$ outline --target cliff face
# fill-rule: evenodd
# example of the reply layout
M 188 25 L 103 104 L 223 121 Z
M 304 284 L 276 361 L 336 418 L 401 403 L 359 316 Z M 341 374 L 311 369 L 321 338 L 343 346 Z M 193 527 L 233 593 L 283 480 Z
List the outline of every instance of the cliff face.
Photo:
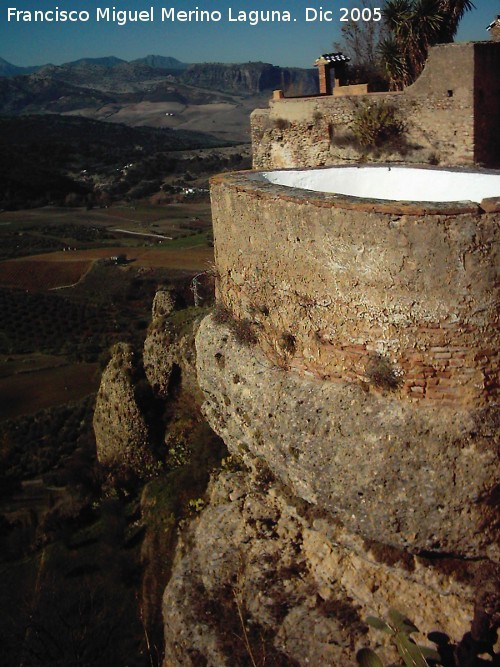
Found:
M 296 95 L 316 94 L 318 90 L 317 73 L 313 70 L 309 70 L 294 68 L 283 68 L 269 64 L 256 62 L 258 63 L 238 64 L 209 63 L 190 65 L 179 78 L 185 83 L 198 87 L 224 91 L 254 94 L 273 89 L 293 90 Z
M 165 289 L 157 292 L 153 303 L 152 318 L 142 353 L 124 344 L 115 346 L 109 363 L 103 374 L 95 408 L 94 425 L 98 458 L 109 477 L 105 485 L 120 490 L 123 483 L 128 494 L 141 487 L 140 507 L 143 536 L 141 547 L 142 577 L 138 599 L 141 619 L 148 636 L 148 648 L 156 660 L 162 654 L 163 626 L 161 615 L 161 597 L 170 573 L 180 520 L 189 515 L 189 500 L 195 503 L 204 493 L 211 469 L 217 466 L 225 451 L 223 444 L 206 423 L 200 411 L 201 397 L 196 378 L 194 336 L 201 317 L 201 308 L 175 309 L 175 294 Z
M 226 328 L 218 326 L 209 318 L 203 322 L 198 335 L 198 376 L 206 397 L 205 412 L 212 426 L 222 437 L 232 453 L 262 459 L 291 492 L 341 521 L 346 528 L 367 538 L 414 552 L 429 551 L 475 556 L 496 555 L 495 534 L 491 508 L 486 498 L 478 498 L 478 490 L 492 488 L 497 463 L 494 442 L 494 412 L 481 413 L 483 420 L 461 410 L 430 408 L 417 410 L 395 398 L 373 394 L 354 384 L 325 382 L 281 369 L 273 365 L 257 347 L 239 344 Z
M 396 406 L 382 408 L 363 391 L 343 386 L 340 392 L 318 380 L 302 378 L 272 364 L 258 348 L 239 341 L 230 327 L 218 324 L 210 317 L 204 320 L 197 334 L 197 372 L 207 400 L 203 409 L 211 425 L 224 439 L 232 455 L 228 468 L 212 482 L 207 506 L 184 534 L 163 600 L 167 666 L 252 664 L 250 654 L 257 664 L 355 666 L 358 649 L 373 645 L 386 661 L 396 660 L 396 653 L 384 636 L 366 625 L 368 615 L 384 617 L 392 606 L 409 616 L 422 633 L 415 639 L 430 646 L 427 633 L 440 629 L 460 651 L 467 651 L 460 644 L 481 617 L 489 629 L 499 621 L 494 592 L 499 568 L 484 555 L 470 560 L 443 554 L 438 560 L 389 544 L 402 541 L 414 549 L 419 540 L 434 540 L 432 512 L 436 504 L 449 516 L 442 550 L 477 539 L 465 516 L 460 514 L 469 481 L 483 475 L 481 459 L 470 468 L 471 459 L 447 462 L 451 474 L 460 476 L 455 487 L 445 476 L 438 492 L 428 462 L 450 456 L 449 443 L 468 425 L 442 426 L 432 452 L 401 443 L 418 442 L 420 426 Z M 379 461 L 376 444 L 388 431 L 399 432 L 389 456 Z M 241 461 L 240 470 L 230 469 L 233 461 Z M 415 495 L 421 498 L 420 505 L 410 502 Z
M 475 584 L 485 572 L 483 564 L 473 563 L 462 568 L 462 581 L 449 575 L 449 571 L 460 566 L 459 562 L 445 561 L 436 564 L 356 537 L 337 522 L 322 516 L 314 507 L 289 494 L 259 459 L 251 471 L 222 473 L 212 485 L 207 508 L 190 526 L 177 550 L 177 560 L 163 599 L 166 652 L 165 666 L 188 667 L 202 664 L 220 667 L 253 664 L 355 667 L 357 650 L 363 646 L 373 645 L 385 660 L 395 660 L 396 655 L 382 633 L 368 628 L 364 620 L 371 613 L 384 618 L 390 606 L 405 611 L 422 631 L 416 640 L 431 645 L 425 634 L 438 628 L 453 640 L 461 639 L 470 627 L 473 612 Z

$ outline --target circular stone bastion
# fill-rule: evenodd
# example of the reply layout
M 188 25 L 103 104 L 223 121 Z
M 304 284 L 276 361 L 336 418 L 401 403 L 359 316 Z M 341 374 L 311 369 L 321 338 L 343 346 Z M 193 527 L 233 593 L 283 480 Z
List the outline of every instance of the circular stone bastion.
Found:
M 498 557 L 495 500 L 499 481 L 497 452 L 499 377 L 498 249 L 500 214 L 500 172 L 386 165 L 222 174 L 211 181 L 218 306 L 253 330 L 252 342 L 243 340 L 218 317 L 207 318 L 197 335 L 199 381 L 207 396 L 206 413 L 231 450 L 262 459 L 295 494 L 335 516 L 357 534 L 416 552 Z

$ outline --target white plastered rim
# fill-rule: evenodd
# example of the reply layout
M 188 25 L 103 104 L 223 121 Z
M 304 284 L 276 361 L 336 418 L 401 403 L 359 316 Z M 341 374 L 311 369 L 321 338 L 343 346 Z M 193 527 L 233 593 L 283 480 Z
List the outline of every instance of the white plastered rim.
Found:
M 480 203 L 484 198 L 500 197 L 500 175 L 477 172 L 464 172 L 441 169 L 409 168 L 385 166 L 375 167 L 335 167 L 323 169 L 299 170 L 285 170 L 262 172 L 263 177 L 271 183 L 286 186 L 319 192 L 332 193 L 364 198 L 400 201 L 427 202 L 455 202 L 464 201 Z

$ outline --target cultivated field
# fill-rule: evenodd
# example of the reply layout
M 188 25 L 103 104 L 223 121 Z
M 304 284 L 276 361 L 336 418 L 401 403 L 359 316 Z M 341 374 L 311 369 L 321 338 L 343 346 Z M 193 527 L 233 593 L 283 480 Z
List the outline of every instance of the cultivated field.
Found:
M 70 258 L 66 261 L 62 260 L 48 261 L 41 260 L 38 255 L 33 258 L 25 258 L 0 262 L 0 286 L 15 287 L 31 291 L 39 291 L 50 290 L 65 286 L 69 286 L 78 282 L 91 266 L 93 260 Z M 65 253 L 56 253 L 58 256 Z
M 75 363 L 36 371 L 17 374 L 9 377 L 0 378 L 0 420 L 13 418 L 23 414 L 30 414 L 42 409 L 78 400 L 97 390 L 100 380 L 98 370 L 98 364 L 88 363 Z
M 0 262 L 0 284 L 13 284 L 3 282 L 3 275 L 7 277 L 17 275 L 21 278 L 23 270 L 33 270 L 36 274 L 38 265 L 40 265 L 39 275 L 45 274 L 50 277 L 51 271 L 55 274 L 52 280 L 55 286 L 58 277 L 60 286 L 72 284 L 68 277 L 77 276 L 75 282 L 86 272 L 93 261 L 100 259 L 105 259 L 116 255 L 125 254 L 128 262 L 134 263 L 134 268 L 138 266 L 182 270 L 205 270 L 213 259 L 213 249 L 203 245 L 186 248 L 168 248 L 115 246 L 69 251 L 64 253 L 60 251 L 32 256 L 4 262 Z M 79 273 L 75 268 L 80 267 Z

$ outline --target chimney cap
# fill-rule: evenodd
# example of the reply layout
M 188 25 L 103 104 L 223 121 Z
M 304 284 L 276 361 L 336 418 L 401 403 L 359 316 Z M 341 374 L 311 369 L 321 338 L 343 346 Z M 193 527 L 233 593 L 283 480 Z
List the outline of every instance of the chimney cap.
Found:
M 323 54 L 315 60 L 315 64 L 333 63 L 342 62 L 347 62 L 351 60 L 349 57 L 340 52 L 331 53 Z
M 489 31 L 494 27 L 498 25 L 499 27 L 500 25 L 500 14 L 498 14 L 496 19 L 489 24 L 486 29 L 488 31 Z

